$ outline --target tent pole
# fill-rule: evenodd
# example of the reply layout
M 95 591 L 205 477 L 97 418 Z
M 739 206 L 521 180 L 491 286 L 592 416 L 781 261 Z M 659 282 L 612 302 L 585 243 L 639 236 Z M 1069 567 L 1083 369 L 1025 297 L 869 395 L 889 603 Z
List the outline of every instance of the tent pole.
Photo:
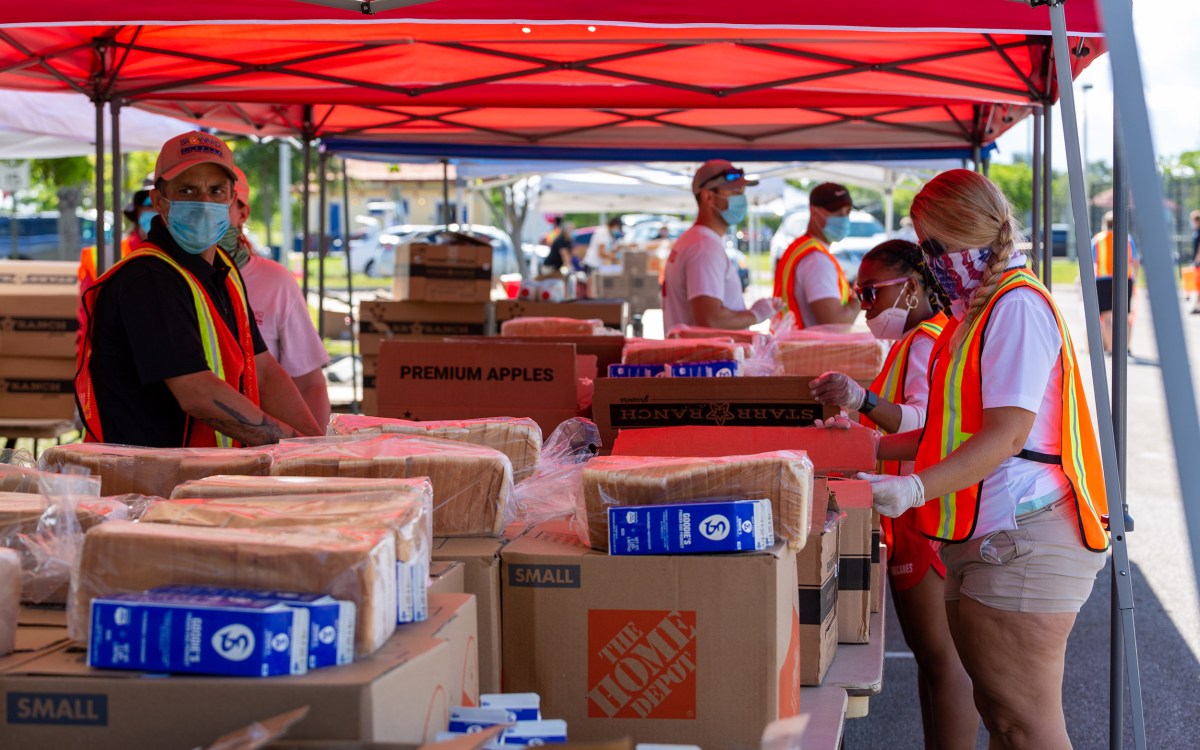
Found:
M 1054 45 L 1054 57 L 1063 121 L 1073 222 L 1076 230 L 1075 241 L 1086 313 L 1093 382 L 1105 482 L 1109 499 L 1112 563 L 1116 584 L 1118 605 L 1123 614 L 1122 625 L 1134 724 L 1135 749 L 1145 750 L 1146 742 L 1133 606 L 1132 572 L 1128 554 L 1122 484 L 1113 418 L 1105 386 L 1107 380 L 1099 326 L 1098 296 L 1087 237 L 1080 234 L 1088 225 L 1079 126 L 1076 113 L 1071 61 L 1063 0 L 1051 0 L 1050 13 Z M 1188 378 L 1186 385 L 1194 442 L 1176 442 L 1176 445 L 1200 445 L 1200 425 L 1196 421 L 1196 410 L 1181 328 L 1178 349 L 1184 356 L 1182 371 Z M 1178 297 L 1173 291 L 1169 296 L 1175 320 L 1179 324 Z M 1127 98 L 1143 99 L 1140 87 Z M 1147 118 L 1144 145 L 1151 145 Z M 1113 73 L 1115 79 L 1120 68 L 1114 56 Z M 1171 270 L 1169 260 L 1162 268 L 1168 276 Z M 1164 355 L 1163 371 L 1166 378 L 1168 365 Z M 1159 199 L 1143 205 L 1162 205 Z M 1163 288 L 1175 286 L 1168 278 Z M 1183 405 L 1168 399 L 1174 407 Z M 1167 247 L 1164 235 L 1161 247 Z M 1118 93 L 1116 101 L 1123 101 Z
M 895 230 L 895 202 L 894 198 L 895 180 L 894 173 L 889 170 L 887 173 L 889 184 L 884 193 L 885 207 L 885 224 L 886 230 L 889 235 Z
M 95 235 L 96 265 L 97 275 L 101 274 L 113 265 L 113 261 L 109 254 L 104 232 L 105 212 L 105 192 L 106 188 L 105 171 L 105 148 L 104 127 L 105 101 L 98 98 L 94 100 L 95 106 L 95 146 L 96 150 L 95 177 L 95 198 L 96 218 L 94 231 Z
M 289 260 L 294 241 L 292 226 L 291 185 L 290 177 L 291 173 L 291 146 L 286 140 L 280 139 L 279 144 L 279 204 L 281 228 L 280 253 L 278 258 L 285 266 L 290 265 Z
M 442 182 L 443 192 L 443 200 L 440 221 L 443 224 L 448 224 L 452 222 L 452 218 L 449 209 L 449 182 L 448 171 L 449 159 L 442 159 L 443 173 L 443 178 Z
M 1052 289 L 1053 237 L 1053 153 L 1052 144 L 1053 122 L 1053 105 L 1048 101 L 1044 109 L 1042 146 L 1043 162 L 1042 176 L 1043 180 L 1043 248 L 1043 282 L 1047 289 Z M 1068 247 L 1068 254 L 1073 255 L 1074 251 Z
M 1030 254 L 1033 261 L 1033 267 L 1035 275 L 1041 276 L 1044 263 L 1041 252 L 1042 173 L 1042 158 L 1041 154 L 1042 136 L 1042 107 L 1036 107 L 1033 112 L 1032 157 L 1032 199 L 1030 240 L 1031 250 Z
M 341 157 L 341 172 L 345 220 L 343 224 L 343 243 L 347 277 L 349 313 L 348 317 L 351 334 L 351 359 L 352 377 L 351 381 L 352 391 L 351 411 L 357 414 L 360 410 L 360 403 L 358 395 L 358 380 L 360 370 L 357 349 L 356 318 L 352 270 L 349 219 L 350 215 L 350 195 L 346 157 Z
M 328 157 L 328 152 L 322 149 L 318 158 L 318 231 L 319 235 L 318 254 L 318 332 L 321 338 L 325 339 L 325 304 L 326 288 L 325 265 L 329 240 L 327 227 L 328 215 L 327 175 Z
M 109 104 L 111 119 L 110 132 L 112 163 L 112 201 L 114 218 L 113 223 L 113 248 L 114 262 L 119 259 L 119 250 L 124 232 L 122 222 L 123 216 L 122 181 L 123 183 L 120 135 L 120 115 L 121 105 L 118 100 L 111 100 Z
M 303 282 L 302 287 L 306 302 L 310 286 L 309 258 L 311 245 L 311 219 L 310 215 L 311 203 L 311 190 L 313 125 L 312 121 L 313 111 L 312 105 L 306 105 L 304 109 L 303 136 L 304 143 L 303 162 L 304 177 L 303 181 L 302 210 L 302 221 L 303 241 L 302 246 L 303 268 Z
M 972 154 L 973 170 L 982 174 L 983 168 L 981 154 L 981 149 L 978 143 L 972 145 Z

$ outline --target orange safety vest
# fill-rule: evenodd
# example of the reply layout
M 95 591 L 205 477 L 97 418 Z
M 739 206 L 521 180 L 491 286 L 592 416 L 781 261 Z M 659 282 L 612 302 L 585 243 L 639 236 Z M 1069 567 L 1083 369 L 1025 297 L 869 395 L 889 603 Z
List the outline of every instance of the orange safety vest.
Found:
M 1096 234 L 1092 239 L 1094 257 L 1095 271 L 1097 278 L 1113 277 L 1114 270 L 1113 237 L 1115 233 L 1111 230 Z M 1128 247 L 1128 275 L 1130 279 L 1134 278 L 1133 265 L 1134 261 L 1132 243 Z
M 784 251 L 776 268 L 773 297 L 784 299 L 785 305 L 784 312 L 790 311 L 794 314 L 797 331 L 805 327 L 796 293 L 795 274 L 797 265 L 805 258 L 814 253 L 824 254 L 834 265 L 837 272 L 841 304 L 845 305 L 849 303 L 851 296 L 851 288 L 840 264 L 824 243 L 806 234 L 798 238 Z
M 952 319 L 936 342 L 931 363 L 931 388 L 928 415 L 915 460 L 918 472 L 947 458 L 981 428 L 983 415 L 981 358 L 987 325 L 996 304 L 1005 294 L 1020 288 L 1032 288 L 1044 298 L 1055 315 L 1062 341 L 1060 357 L 1063 373 L 1061 435 L 1062 455 L 1053 462 L 1060 462 L 1073 490 L 1081 537 L 1088 550 L 1102 551 L 1108 548 L 1109 539 L 1100 517 L 1108 511 L 1101 456 L 1070 334 L 1049 292 L 1027 268 L 1006 271 L 995 293 L 968 330 L 960 347 L 952 348 L 951 340 L 962 321 Z M 917 510 L 919 528 L 927 537 L 947 542 L 962 542 L 971 539 L 975 531 L 984 479 L 979 484 L 929 500 Z M 1030 459 L 1045 462 L 1044 457 Z
M 218 248 L 218 254 L 231 269 L 225 280 L 237 320 L 237 336 L 232 332 L 199 280 L 159 247 L 147 242 L 100 277 L 82 296 L 88 325 L 77 358 L 76 399 L 85 428 L 85 442 L 104 442 L 99 410 L 90 369 L 91 357 L 93 352 L 92 327 L 96 302 L 104 283 L 126 264 L 138 258 L 152 258 L 167 264 L 181 275 L 191 291 L 207 365 L 210 370 L 257 406 L 259 402 L 258 386 L 249 316 L 249 307 L 244 286 L 229 256 Z M 188 416 L 182 447 L 241 447 L 233 439 Z
M 93 245 L 83 249 L 81 253 L 80 262 L 77 273 L 82 291 L 95 283 L 97 275 L 97 247 Z M 134 251 L 147 242 L 135 234 L 130 234 L 122 239 L 120 249 L 120 259 L 125 259 Z

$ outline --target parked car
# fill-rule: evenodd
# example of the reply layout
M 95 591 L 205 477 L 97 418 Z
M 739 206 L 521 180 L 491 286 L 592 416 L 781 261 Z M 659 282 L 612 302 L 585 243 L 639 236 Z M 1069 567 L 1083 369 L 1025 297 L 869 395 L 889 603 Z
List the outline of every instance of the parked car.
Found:
M 375 277 L 391 276 L 394 272 L 396 248 L 405 243 L 428 239 L 430 235 L 447 229 L 458 232 L 489 242 L 493 247 L 493 275 L 512 273 L 518 270 L 516 257 L 511 240 L 505 232 L 494 227 L 483 225 L 454 225 L 444 226 L 403 224 L 385 228 L 371 241 L 360 249 L 354 246 L 354 240 L 351 241 L 351 266 L 353 271 Z
M 692 225 L 682 220 L 671 218 L 666 219 L 654 219 L 637 223 L 626 230 L 623 242 L 645 249 L 649 252 L 659 252 L 664 258 L 675 240 Z M 736 240 L 730 236 L 725 236 L 725 252 L 737 269 L 743 292 L 750 284 L 750 269 L 747 255 L 736 247 Z M 662 237 L 664 227 L 666 236 Z
M 842 266 L 844 272 L 851 283 L 855 281 L 861 260 L 869 250 L 887 239 L 887 234 L 882 224 L 867 212 L 852 209 L 850 216 L 850 231 L 844 239 L 831 245 L 830 250 Z M 770 244 L 772 268 L 777 264 L 783 253 L 795 239 L 805 233 L 809 219 L 809 209 L 805 208 L 788 213 L 783 219 Z

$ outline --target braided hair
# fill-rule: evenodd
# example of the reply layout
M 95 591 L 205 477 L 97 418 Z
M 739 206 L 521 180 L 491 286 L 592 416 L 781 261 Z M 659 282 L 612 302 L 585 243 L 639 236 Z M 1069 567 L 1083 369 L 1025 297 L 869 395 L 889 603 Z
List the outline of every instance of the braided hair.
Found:
M 950 311 L 950 299 L 928 266 L 925 256 L 919 246 L 906 240 L 894 239 L 879 244 L 864 256 L 863 260 L 878 263 L 894 271 L 918 275 L 935 313 L 941 311 Z

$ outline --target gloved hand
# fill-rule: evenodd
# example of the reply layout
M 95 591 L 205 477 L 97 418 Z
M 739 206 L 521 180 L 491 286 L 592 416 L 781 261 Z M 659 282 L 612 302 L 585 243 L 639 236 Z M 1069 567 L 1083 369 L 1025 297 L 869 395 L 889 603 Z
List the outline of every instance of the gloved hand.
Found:
M 839 414 L 828 419 L 818 419 L 814 421 L 814 426 L 827 429 L 835 429 L 850 430 L 852 423 L 848 416 L 845 412 L 840 412 Z
M 761 323 L 776 314 L 783 306 L 782 300 L 775 298 L 764 298 L 758 300 L 751 305 L 750 310 L 756 317 L 757 322 Z
M 873 496 L 873 505 L 880 514 L 893 518 L 900 517 L 906 510 L 924 505 L 926 501 L 924 485 L 917 475 L 898 476 L 858 473 L 855 478 L 870 482 Z
M 847 410 L 856 410 L 860 408 L 866 396 L 866 391 L 863 387 L 843 373 L 835 372 L 826 372 L 809 383 L 810 392 L 817 401 L 823 404 L 833 404 Z

